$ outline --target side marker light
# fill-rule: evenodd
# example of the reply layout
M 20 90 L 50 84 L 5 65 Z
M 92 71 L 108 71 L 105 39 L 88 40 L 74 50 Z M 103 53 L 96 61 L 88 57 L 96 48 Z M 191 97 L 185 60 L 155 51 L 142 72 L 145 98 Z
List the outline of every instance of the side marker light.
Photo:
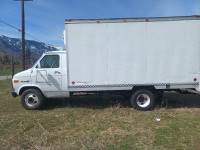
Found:
M 14 83 L 18 83 L 20 81 L 18 80 L 14 80 Z

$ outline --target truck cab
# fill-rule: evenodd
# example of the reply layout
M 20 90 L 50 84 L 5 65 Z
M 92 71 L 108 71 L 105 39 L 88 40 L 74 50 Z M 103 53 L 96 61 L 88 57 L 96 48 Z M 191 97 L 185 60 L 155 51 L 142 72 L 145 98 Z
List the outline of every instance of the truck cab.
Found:
M 68 86 L 66 80 L 67 82 L 66 52 L 64 51 L 54 51 L 50 52 L 47 52 L 42 55 L 35 64 L 28 69 L 17 74 L 13 76 L 12 83 L 14 91 L 13 90 L 12 95 L 16 97 L 16 96 L 21 95 L 21 100 L 24 107 L 28 109 L 34 109 L 38 108 L 42 105 L 44 97 L 45 98 L 55 98 L 69 97 Z

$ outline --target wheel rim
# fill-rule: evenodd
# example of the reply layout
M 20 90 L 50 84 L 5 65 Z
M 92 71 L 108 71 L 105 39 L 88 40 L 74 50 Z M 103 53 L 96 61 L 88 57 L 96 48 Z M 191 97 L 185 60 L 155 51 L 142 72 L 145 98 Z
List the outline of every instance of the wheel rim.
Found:
M 136 101 L 138 105 L 139 106 L 143 108 L 148 106 L 150 103 L 150 97 L 146 94 L 141 94 L 137 97 Z
M 38 103 L 38 98 L 36 94 L 32 93 L 28 94 L 27 94 L 25 98 L 25 102 L 27 106 L 32 107 L 36 106 Z

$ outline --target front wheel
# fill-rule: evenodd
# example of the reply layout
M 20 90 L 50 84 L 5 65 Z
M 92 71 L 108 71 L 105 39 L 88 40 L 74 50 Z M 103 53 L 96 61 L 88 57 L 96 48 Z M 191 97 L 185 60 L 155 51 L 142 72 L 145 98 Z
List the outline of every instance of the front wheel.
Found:
M 42 106 L 44 102 L 44 97 L 40 91 L 35 89 L 29 89 L 25 91 L 22 94 L 21 98 L 21 102 L 22 106 L 28 110 L 33 110 L 40 109 Z
M 130 100 L 133 107 L 138 110 L 142 110 L 144 111 L 153 109 L 153 108 L 155 105 L 155 100 L 154 96 L 152 92 L 148 90 L 139 90 L 135 92 L 134 92 L 131 97 Z

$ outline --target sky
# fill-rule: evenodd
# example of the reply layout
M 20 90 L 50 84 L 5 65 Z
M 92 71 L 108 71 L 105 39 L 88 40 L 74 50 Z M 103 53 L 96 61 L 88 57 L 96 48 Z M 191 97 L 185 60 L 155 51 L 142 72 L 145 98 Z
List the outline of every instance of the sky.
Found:
M 64 23 L 65 19 L 86 19 L 109 18 L 114 18 L 147 17 L 156 17 L 179 16 L 183 16 L 200 15 L 200 0 L 34 0 L 25 2 L 25 32 L 31 35 L 37 39 L 34 39 L 26 34 L 26 39 L 33 40 L 59 46 L 65 47 L 62 38 L 62 34 L 65 27 Z M 20 29 L 21 29 L 21 2 L 12 0 L 0 0 L 0 20 L 12 25 Z M 21 38 L 21 32 L 18 31 L 0 22 L 0 34 L 10 37 L 17 38 Z

